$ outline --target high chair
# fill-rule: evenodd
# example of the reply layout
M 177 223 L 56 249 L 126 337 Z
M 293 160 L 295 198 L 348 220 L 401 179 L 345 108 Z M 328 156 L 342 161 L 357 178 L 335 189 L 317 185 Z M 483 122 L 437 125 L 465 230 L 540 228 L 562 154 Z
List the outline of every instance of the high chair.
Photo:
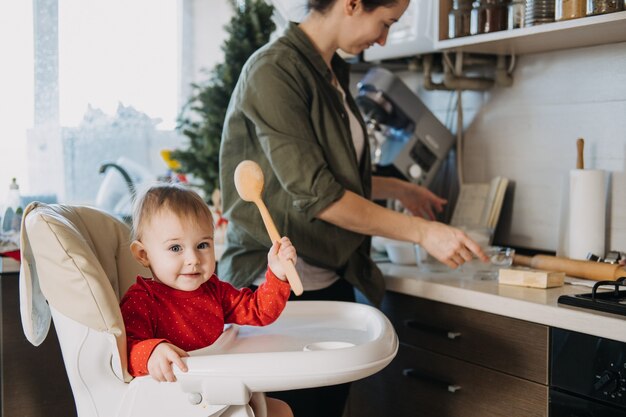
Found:
M 356 303 L 305 301 L 290 301 L 278 321 L 266 327 L 227 326 L 222 336 L 212 346 L 192 352 L 186 360 L 189 370 L 185 374 L 174 367 L 178 381 L 174 383 L 159 383 L 148 377 L 131 378 L 128 373 L 125 332 L 118 301 L 138 275 L 149 276 L 149 272 L 133 259 L 129 247 L 129 228 L 115 217 L 94 208 L 64 205 L 48 205 L 35 202 L 27 207 L 23 216 L 21 243 L 20 301 L 22 322 L 25 335 L 32 344 L 39 345 L 45 339 L 52 319 L 56 329 L 79 417 L 151 417 L 266 416 L 264 392 L 306 388 L 343 383 L 366 377 L 384 368 L 397 353 L 398 340 L 391 324 L 381 312 L 372 307 Z

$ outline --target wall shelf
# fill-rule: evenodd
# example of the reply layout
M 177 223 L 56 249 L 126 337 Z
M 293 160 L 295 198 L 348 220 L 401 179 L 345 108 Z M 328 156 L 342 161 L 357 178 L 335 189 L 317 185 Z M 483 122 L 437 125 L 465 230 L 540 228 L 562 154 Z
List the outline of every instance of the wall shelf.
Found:
M 498 54 L 514 54 L 518 55 L 613 43 L 620 42 L 626 42 L 626 11 L 545 24 L 531 27 L 496 32 L 451 39 L 443 39 L 435 42 L 435 48 L 442 51 L 453 50 L 479 53 Z M 440 24 L 448 24 L 440 16 Z M 445 31 L 440 31 L 440 35 L 447 32 L 447 26 Z

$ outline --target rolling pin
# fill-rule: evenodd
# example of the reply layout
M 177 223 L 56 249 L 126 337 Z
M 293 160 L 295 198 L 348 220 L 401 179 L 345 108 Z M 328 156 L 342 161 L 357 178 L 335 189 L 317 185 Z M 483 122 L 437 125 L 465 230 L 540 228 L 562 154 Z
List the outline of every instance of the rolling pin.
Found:
M 622 265 L 598 262 L 579 260 L 546 255 L 537 255 L 531 256 L 515 255 L 513 261 L 514 265 L 524 266 L 542 270 L 564 272 L 568 276 L 581 278 L 598 281 L 609 280 L 614 280 L 626 275 L 626 270 Z

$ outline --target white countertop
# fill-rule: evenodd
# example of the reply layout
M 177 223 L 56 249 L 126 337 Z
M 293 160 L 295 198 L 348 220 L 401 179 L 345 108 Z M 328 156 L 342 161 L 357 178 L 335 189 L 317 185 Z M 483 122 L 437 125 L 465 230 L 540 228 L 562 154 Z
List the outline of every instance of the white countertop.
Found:
M 482 311 L 611 339 L 626 342 L 626 316 L 597 312 L 592 310 L 566 306 L 557 303 L 558 297 L 563 294 L 579 294 L 592 292 L 590 287 L 565 284 L 562 288 L 541 289 L 504 285 L 500 285 L 496 279 L 485 280 L 475 276 L 471 266 L 464 267 L 465 271 L 431 272 L 421 269 L 416 266 L 406 266 L 387 263 L 378 264 L 385 276 L 387 290 Z

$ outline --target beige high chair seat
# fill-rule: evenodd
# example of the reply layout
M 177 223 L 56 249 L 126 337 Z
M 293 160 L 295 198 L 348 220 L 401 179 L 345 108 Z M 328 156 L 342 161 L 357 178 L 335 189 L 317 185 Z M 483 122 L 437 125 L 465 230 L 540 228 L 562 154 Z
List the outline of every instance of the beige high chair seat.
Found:
M 158 383 L 149 377 L 131 378 L 127 371 L 125 331 L 118 301 L 138 275 L 150 275 L 132 257 L 129 248 L 129 228 L 115 217 L 96 209 L 87 207 L 33 203 L 24 211 L 21 238 L 20 306 L 24 333 L 31 344 L 38 345 L 45 339 L 52 319 L 56 329 L 79 417 L 168 417 L 249 416 L 264 417 L 266 413 L 263 392 L 305 388 L 343 383 L 369 376 L 386 366 L 395 356 L 398 346 L 397 337 L 390 323 L 380 311 L 368 306 L 354 303 L 303 301 L 289 302 L 281 317 L 269 327 L 228 326 L 222 336 L 212 346 L 192 352 L 186 360 L 190 371 L 184 373 L 177 371 L 178 383 Z

